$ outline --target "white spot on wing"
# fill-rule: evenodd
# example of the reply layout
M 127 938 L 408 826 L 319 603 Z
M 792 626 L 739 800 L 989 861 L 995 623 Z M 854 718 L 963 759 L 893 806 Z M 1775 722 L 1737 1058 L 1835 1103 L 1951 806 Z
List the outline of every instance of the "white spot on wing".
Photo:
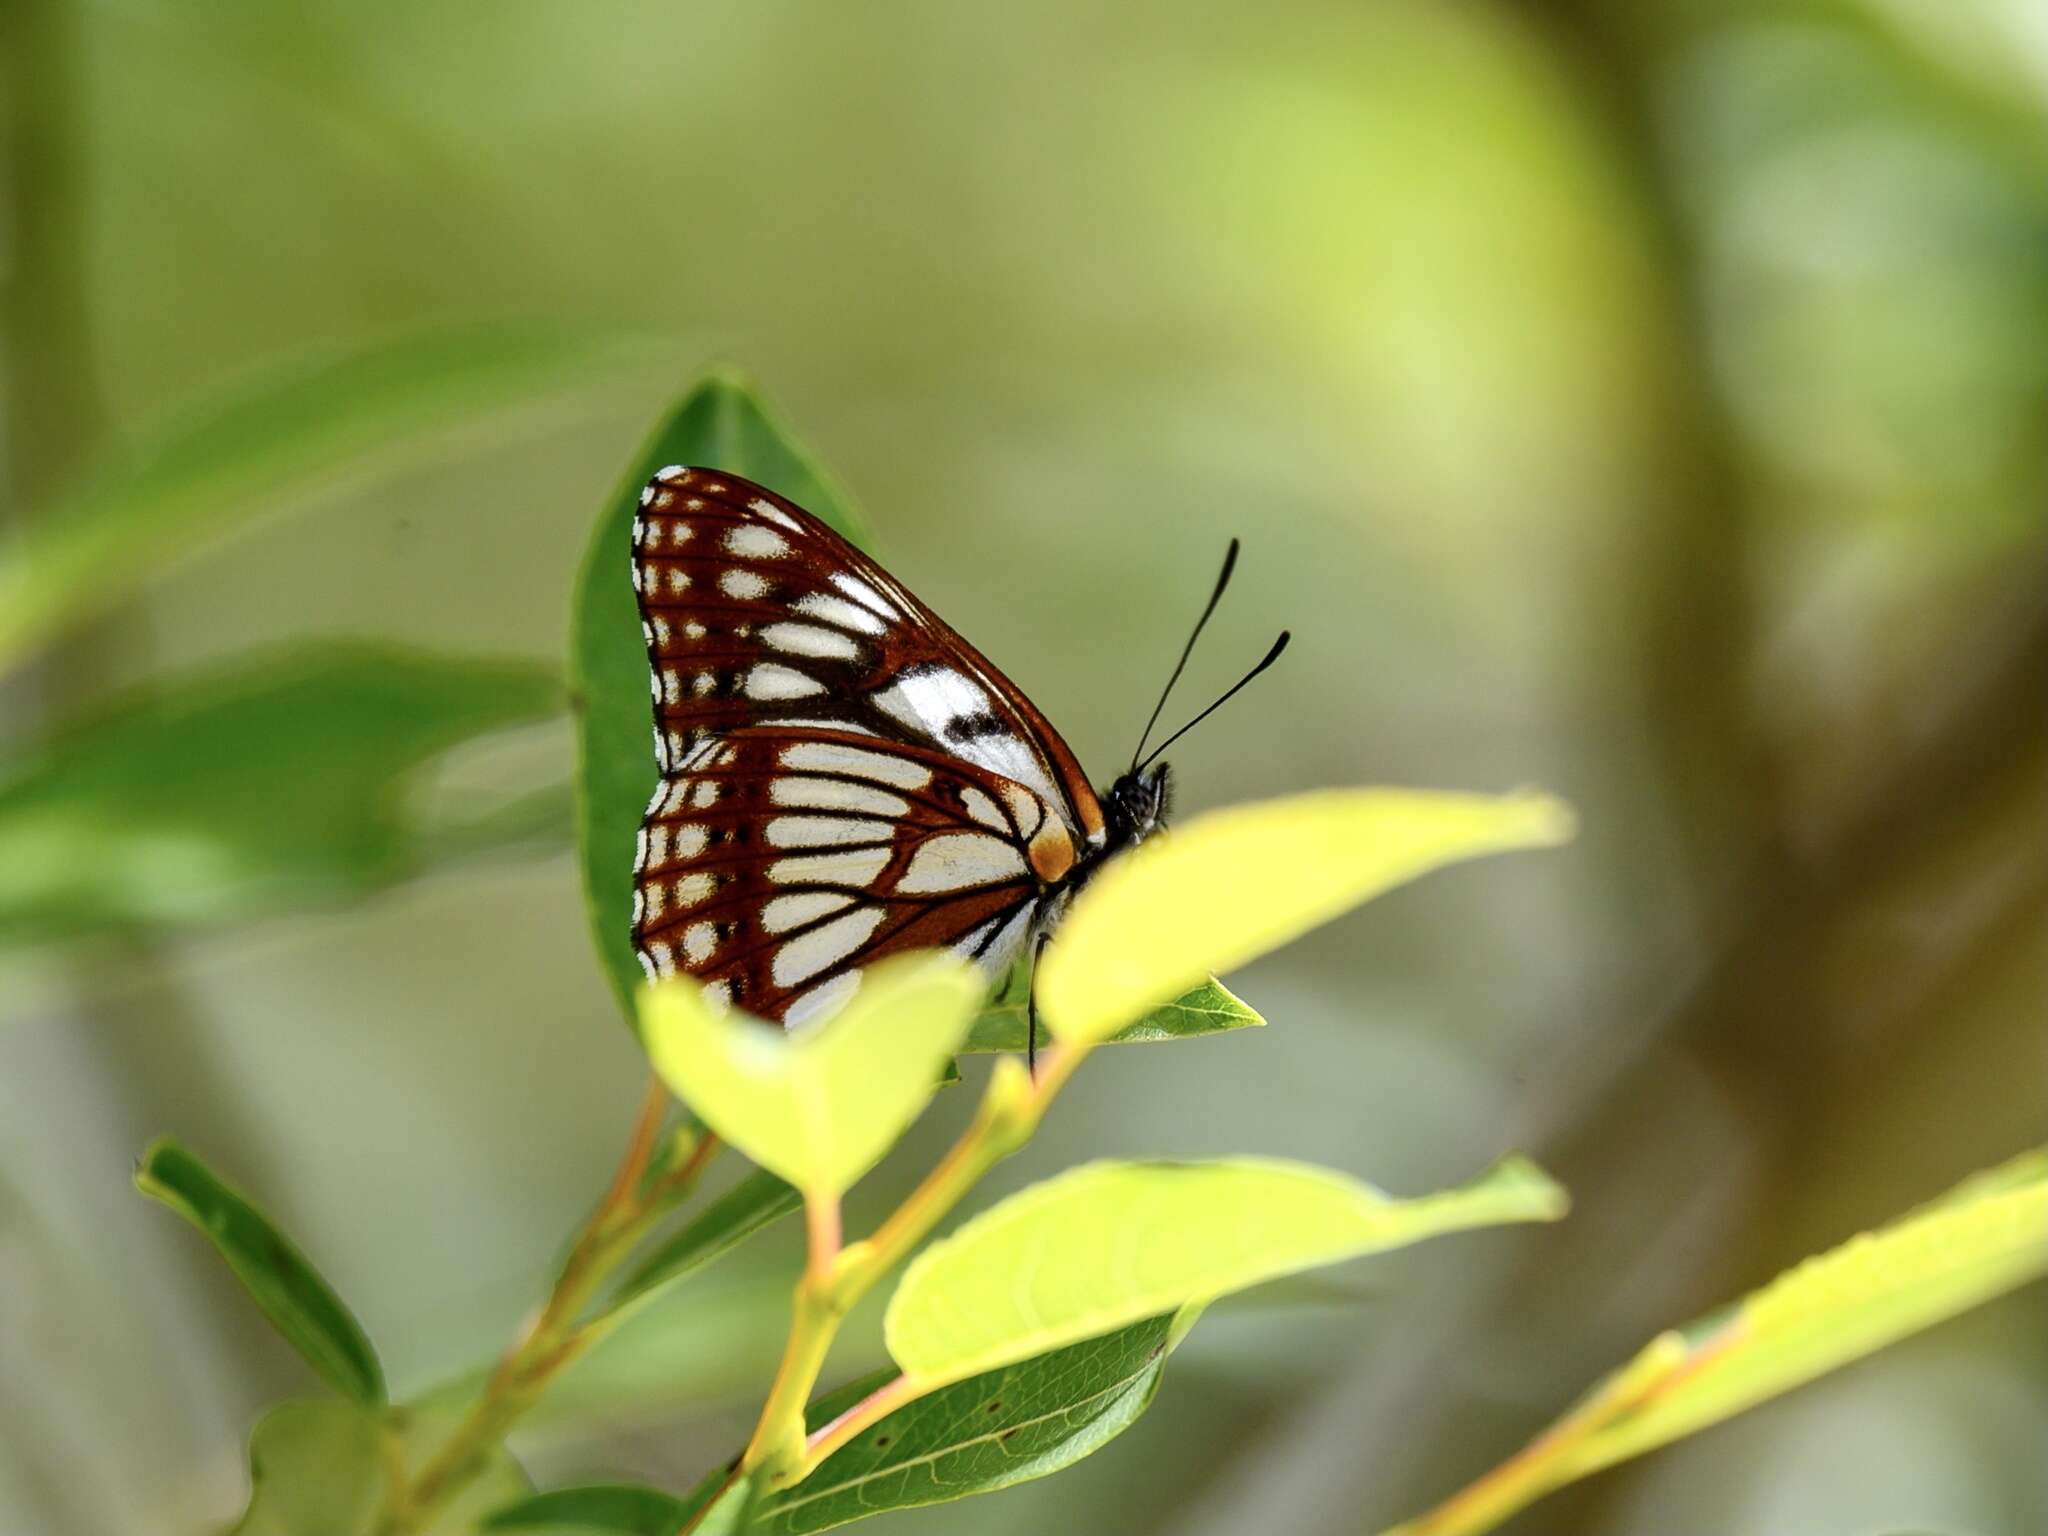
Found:
M 870 843 L 886 839 L 889 835 L 888 825 L 867 819 L 804 815 L 775 817 L 767 823 L 764 834 L 769 845 L 782 848 L 831 846 Z
M 777 986 L 793 986 L 852 955 L 872 935 L 883 919 L 883 910 L 878 907 L 865 907 L 846 914 L 783 944 L 777 951 L 771 964 L 771 975 Z
M 851 895 L 828 892 L 803 892 L 774 897 L 763 906 L 760 919 L 763 928 L 770 934 L 778 934 L 843 909 L 852 903 Z
M 988 695 L 978 684 L 959 672 L 947 667 L 931 667 L 902 675 L 889 688 L 874 695 L 874 703 L 887 714 L 939 744 L 951 746 L 946 729 L 957 720 L 989 712 Z
M 973 786 L 964 786 L 961 791 L 963 802 L 970 816 L 978 822 L 1006 834 L 1010 828 L 1000 809 L 991 798 Z
M 673 594 L 678 594 L 686 590 L 690 583 L 690 578 L 681 568 L 672 566 L 667 571 L 667 584 L 669 591 Z
M 909 804 L 898 796 L 881 789 L 847 783 L 834 779 L 788 776 L 775 778 L 770 784 L 770 798 L 774 804 L 893 818 L 907 816 Z
M 825 691 L 823 684 L 804 673 L 779 664 L 763 662 L 753 666 L 746 675 L 744 690 L 748 697 L 760 701 L 786 700 L 811 696 Z
M 829 730 L 864 736 L 874 736 L 878 734 L 867 726 L 856 722 L 827 719 L 804 719 L 790 718 L 775 721 L 775 728 L 784 730 L 803 729 Z
M 860 653 L 858 643 L 839 630 L 787 621 L 767 625 L 760 633 L 761 641 L 772 648 L 796 655 L 827 659 L 856 660 Z
M 788 553 L 788 542 L 774 529 L 743 523 L 731 527 L 724 542 L 725 550 L 734 555 L 751 558 L 775 558 Z
M 718 878 L 708 873 L 698 872 L 687 875 L 675 884 L 672 895 L 676 907 L 688 907 L 698 905 L 710 896 L 716 888 Z
M 858 969 L 841 973 L 799 995 L 785 1009 L 783 1022 L 786 1029 L 795 1029 L 839 1008 L 857 991 L 863 975 Z
M 721 788 L 716 780 L 704 779 L 696 782 L 690 801 L 692 808 L 705 809 L 714 804 L 720 796 Z
M 898 612 L 894 605 L 870 584 L 852 573 L 842 571 L 832 574 L 832 582 L 842 592 L 857 602 L 874 609 L 886 617 L 899 617 Z
M 702 853 L 708 844 L 708 831 L 704 826 L 692 823 L 674 828 L 671 856 L 673 860 L 683 861 L 693 858 Z
M 831 594 L 813 593 L 800 598 L 793 606 L 795 611 L 811 618 L 852 630 L 873 635 L 885 634 L 887 626 L 883 619 L 853 603 Z
M 719 579 L 719 587 L 726 596 L 744 600 L 758 599 L 766 593 L 769 585 L 766 579 L 757 573 L 749 570 L 734 568 L 722 572 Z
M 799 742 L 783 749 L 780 756 L 782 766 L 790 770 L 841 774 L 868 779 L 906 789 L 920 789 L 930 781 L 930 771 L 914 761 L 864 749 L 826 742 Z
M 1006 974 L 1023 944 L 1039 904 L 1035 899 L 1025 903 L 1007 920 L 995 919 L 1004 923 L 1001 931 L 989 942 L 978 962 L 992 977 Z M 963 939 L 953 946 L 956 952 L 967 958 L 972 958 L 974 946 Z M 985 925 L 972 935 L 978 944 L 988 929 Z
M 652 962 L 654 968 L 651 974 L 661 977 L 669 977 L 676 974 L 672 947 L 666 943 L 657 941 L 649 944 L 646 955 Z
M 689 925 L 684 931 L 681 940 L 686 961 L 693 965 L 701 964 L 710 958 L 717 945 L 716 929 L 710 922 L 700 922 Z
M 799 526 L 796 519 L 764 498 L 756 497 L 749 502 L 750 508 L 758 514 L 792 530 L 796 530 Z
M 883 847 L 834 853 L 781 858 L 768 865 L 767 874 L 771 882 L 782 885 L 821 884 L 863 889 L 869 886 L 889 862 L 891 849 Z
M 979 833 L 949 833 L 927 838 L 918 848 L 896 888 L 901 893 L 931 893 L 968 889 L 1015 880 L 1028 872 L 1022 854 L 1008 841 Z

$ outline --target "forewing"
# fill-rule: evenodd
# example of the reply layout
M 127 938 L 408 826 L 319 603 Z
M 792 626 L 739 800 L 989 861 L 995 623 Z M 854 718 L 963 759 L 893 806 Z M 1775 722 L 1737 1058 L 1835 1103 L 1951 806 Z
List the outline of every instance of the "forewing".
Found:
M 634 530 L 634 577 L 649 653 L 655 706 L 657 759 L 665 774 L 683 770 L 705 742 L 757 725 L 837 730 L 935 750 L 1026 787 L 1058 814 L 1081 843 L 1100 843 L 1104 828 L 1100 805 L 1072 752 L 1027 697 L 969 643 L 875 563 L 811 515 L 754 483 L 717 471 L 674 467 L 649 483 Z
M 1000 975 L 1018 953 L 1049 883 L 1073 864 L 1076 845 L 1060 816 L 1031 789 L 936 749 L 845 730 L 786 724 L 745 726 L 725 736 L 705 736 L 656 793 L 642 830 L 636 876 L 635 941 L 649 976 L 688 973 L 746 1011 L 794 1026 L 844 997 L 857 984 L 857 973 L 890 952 L 947 946 Z

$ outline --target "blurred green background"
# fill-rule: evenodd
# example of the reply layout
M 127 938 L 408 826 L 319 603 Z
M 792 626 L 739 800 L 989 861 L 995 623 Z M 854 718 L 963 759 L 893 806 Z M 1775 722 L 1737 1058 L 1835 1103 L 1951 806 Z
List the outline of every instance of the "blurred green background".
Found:
M 2040 1139 L 2048 1104 L 2048 454 L 2048 22 L 2036 0 L 1157 4 L 204 4 L 10 0 L 0 15 L 5 515 L 15 536 L 166 420 L 304 360 L 478 324 L 545 327 L 578 361 L 494 408 L 390 425 L 410 452 L 360 455 L 46 647 L 0 685 L 1 741 L 18 751 L 115 692 L 261 646 L 347 635 L 557 661 L 581 542 L 641 434 L 706 359 L 744 364 L 866 509 L 889 565 L 1026 687 L 1102 777 L 1119 765 L 1232 533 L 1247 553 L 1185 700 L 1228 682 L 1282 624 L 1297 634 L 1286 663 L 1175 752 L 1185 810 L 1336 782 L 1557 788 L 1582 808 L 1577 846 L 1444 873 L 1234 979 L 1272 1029 L 1098 1057 L 997 1190 L 1095 1154 L 1267 1153 L 1319 1160 L 1416 1193 L 1524 1147 L 1572 1186 L 1578 1208 L 1558 1229 L 1461 1237 L 1219 1306 L 1175 1359 L 1156 1407 L 1129 1435 L 1070 1473 L 982 1500 L 883 1518 L 878 1532 L 1363 1533 L 1423 1507 L 1498 1460 L 1646 1337 Z M 465 861 L 361 904 L 0 950 L 0 1532 L 203 1532 L 239 1507 L 249 1421 L 306 1380 L 199 1242 L 129 1190 L 129 1162 L 153 1134 L 175 1132 L 269 1207 L 361 1312 L 403 1394 L 477 1365 L 503 1345 L 619 1152 L 644 1071 L 591 956 L 568 849 L 545 836 L 527 856 Z M 1855 1536 L 1929 1527 L 2004 1536 L 2048 1530 L 2048 1299 L 2037 1288 L 1530 1510 L 1516 1536 Z M 514 1442 L 536 1475 L 690 1481 L 741 1441 L 780 1340 L 788 1233 L 747 1249 L 583 1364 Z M 440 806 L 517 795 L 567 771 L 561 721 L 462 749 L 419 791 Z M 946 1096 L 855 1208 L 877 1209 L 967 1108 Z M 877 1327 L 864 1312 L 827 1382 L 876 1362 Z

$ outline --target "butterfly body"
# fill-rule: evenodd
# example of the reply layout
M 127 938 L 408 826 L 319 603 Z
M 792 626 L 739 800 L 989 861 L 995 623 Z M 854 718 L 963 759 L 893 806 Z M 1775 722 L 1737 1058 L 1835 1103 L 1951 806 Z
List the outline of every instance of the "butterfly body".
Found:
M 1098 798 L 1066 743 L 1016 685 L 871 559 L 794 504 L 725 471 L 675 467 L 648 484 L 634 528 L 633 577 L 648 650 L 660 784 L 643 820 L 637 852 L 633 942 L 650 977 L 689 973 L 730 1003 L 794 1027 L 843 1000 L 868 965 L 902 949 L 947 947 L 1000 976 L 1107 859 L 1139 842 L 1162 824 L 1169 778 L 1163 763 L 1122 775 Z

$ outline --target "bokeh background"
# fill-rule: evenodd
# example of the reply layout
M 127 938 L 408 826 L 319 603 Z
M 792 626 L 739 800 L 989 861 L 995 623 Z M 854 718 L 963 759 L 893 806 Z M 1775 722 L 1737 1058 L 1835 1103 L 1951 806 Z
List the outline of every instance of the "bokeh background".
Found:
M 10 0 L 1 19 L 6 517 L 16 524 L 164 420 L 298 360 L 487 321 L 603 337 L 603 363 L 325 483 L 51 646 L 0 692 L 15 748 L 117 690 L 294 640 L 371 634 L 461 652 L 558 658 L 581 541 L 642 433 L 704 360 L 745 365 L 868 512 L 890 565 L 1027 687 L 1104 777 L 1126 752 L 1230 534 L 1247 542 L 1240 577 L 1192 672 L 1189 706 L 1293 627 L 1286 663 L 1175 752 L 1187 809 L 1337 782 L 1557 788 L 1582 808 L 1578 845 L 1434 876 L 1235 978 L 1270 1030 L 1098 1057 L 997 1190 L 1093 1155 L 1267 1153 L 1319 1160 L 1418 1193 L 1523 1147 L 1573 1187 L 1578 1210 L 1556 1230 L 1465 1236 L 1219 1306 L 1175 1359 L 1151 1414 L 1075 1471 L 972 1503 L 885 1517 L 877 1532 L 1364 1533 L 1425 1506 L 1499 1459 L 1648 1336 L 2040 1139 L 2048 1102 L 2048 454 L 2048 13 L 2035 0 L 1277 1 L 1254 5 L 390 4 Z M 170 1130 L 268 1205 L 360 1311 L 403 1392 L 422 1390 L 495 1354 L 619 1152 L 643 1073 L 590 954 L 570 855 L 559 845 L 440 871 L 361 905 L 11 950 L 0 958 L 0 1532 L 172 1536 L 211 1529 L 238 1508 L 249 1421 L 307 1380 L 192 1234 L 129 1191 L 133 1154 Z M 1929 1528 L 2005 1536 L 2048 1530 L 2048 1294 L 2023 1293 L 1524 1514 L 1516 1536 L 1849 1536 Z M 514 1441 L 536 1475 L 690 1481 L 739 1442 L 776 1349 L 793 1249 L 786 1234 L 747 1249 L 581 1367 Z M 460 754 L 436 793 L 512 790 L 566 770 L 564 725 Z M 950 1096 L 860 1201 L 876 1209 L 967 1108 Z M 870 1307 L 827 1374 L 843 1380 L 879 1357 Z

